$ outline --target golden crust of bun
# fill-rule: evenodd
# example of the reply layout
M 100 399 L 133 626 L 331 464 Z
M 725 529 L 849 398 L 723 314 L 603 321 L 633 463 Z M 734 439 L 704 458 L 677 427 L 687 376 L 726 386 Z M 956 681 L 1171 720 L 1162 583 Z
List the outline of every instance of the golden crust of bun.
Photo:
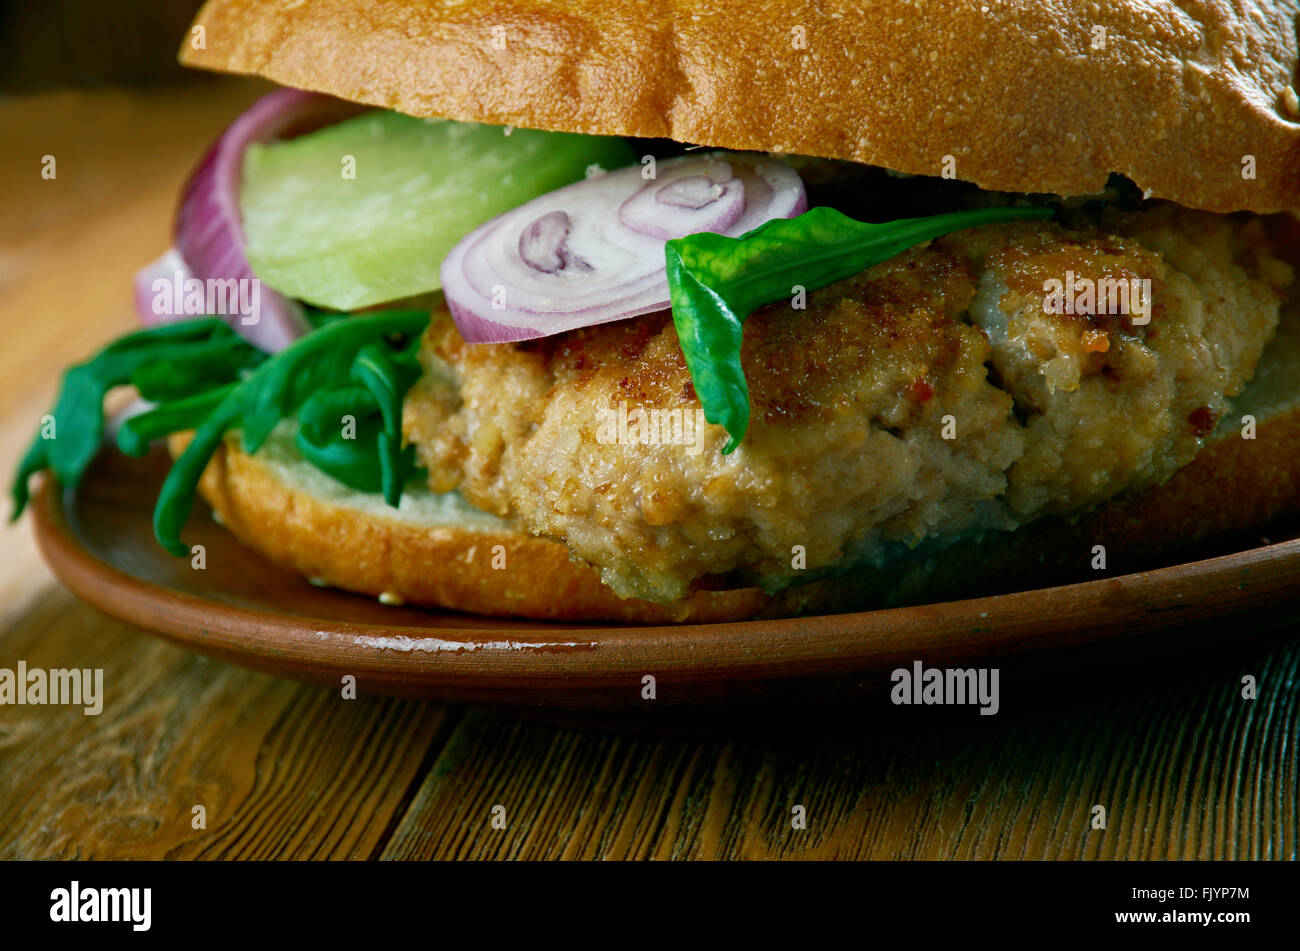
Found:
M 246 74 L 411 114 L 566 131 L 666 138 L 713 147 L 778 151 L 859 161 L 906 173 L 955 177 L 990 189 L 1075 195 L 1099 192 L 1111 171 L 1124 174 L 1153 196 L 1217 212 L 1300 210 L 1300 104 L 1293 85 L 1297 72 L 1297 0 L 984 0 L 736 0 L 658 5 L 636 0 L 208 0 L 194 22 L 204 30 L 186 37 L 180 59 L 189 65 Z

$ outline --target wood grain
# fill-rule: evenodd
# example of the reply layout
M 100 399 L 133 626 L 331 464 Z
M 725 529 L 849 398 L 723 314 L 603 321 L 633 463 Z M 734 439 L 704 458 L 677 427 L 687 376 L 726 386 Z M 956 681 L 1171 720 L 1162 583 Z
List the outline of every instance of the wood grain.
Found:
M 19 657 L 30 667 L 103 667 L 106 703 L 100 716 L 86 716 L 76 707 L 0 707 L 0 858 L 367 858 L 377 850 L 446 714 L 444 710 L 415 702 L 373 697 L 344 700 L 340 691 L 310 687 L 220 664 L 131 631 L 54 590 L 4 635 L 0 662 L 12 668 Z M 194 806 L 205 809 L 205 829 L 193 829 Z
M 840 711 L 839 720 L 781 714 L 734 737 L 660 739 L 539 725 L 482 712 L 470 712 L 440 754 L 383 854 L 384 858 L 569 859 L 1089 859 L 1296 858 L 1300 813 L 1300 646 L 1293 638 L 1240 651 L 1200 653 L 1181 666 L 1145 665 L 1126 670 L 1093 670 L 1079 679 L 1025 671 L 1003 683 L 1003 697 L 1012 709 L 984 719 L 968 709 L 938 713 L 891 707 L 885 697 Z M 1240 678 L 1246 672 L 1259 679 L 1259 700 L 1242 700 Z M 1099 803 L 1107 810 L 1107 829 L 1091 830 L 1091 809 Z M 805 806 L 807 829 L 792 829 L 792 808 Z M 492 808 L 504 806 L 507 829 L 492 828 Z
M 594 729 L 543 724 L 497 713 L 370 697 L 345 702 L 334 688 L 309 687 L 228 666 L 172 647 L 81 605 L 52 582 L 22 525 L 0 531 L 0 666 L 103 666 L 110 700 L 98 718 L 70 708 L 0 706 L 0 858 L 96 857 L 293 858 L 813 858 L 1296 858 L 1300 830 L 1300 607 L 1279 636 L 1249 640 L 1245 630 L 1216 650 L 1072 671 L 1007 674 L 999 716 L 893 708 L 878 697 L 832 711 L 773 706 L 766 720 L 737 725 L 698 719 L 683 736 Z M 204 144 L 258 90 L 236 82 L 202 91 L 62 94 L 0 102 L 0 176 L 7 200 L 0 228 L 0 466 L 8 472 L 65 366 L 130 325 L 129 276 L 163 248 L 177 187 Z M 53 183 L 39 179 L 40 155 L 58 154 L 60 177 Z M 1259 678 L 1259 700 L 1240 700 L 1240 676 Z M 1107 806 L 1109 828 L 1088 828 L 1093 803 Z M 791 807 L 806 806 L 808 829 L 790 829 Z M 195 803 L 207 807 L 207 829 L 190 827 Z M 506 830 L 490 827 L 495 803 L 506 807 Z

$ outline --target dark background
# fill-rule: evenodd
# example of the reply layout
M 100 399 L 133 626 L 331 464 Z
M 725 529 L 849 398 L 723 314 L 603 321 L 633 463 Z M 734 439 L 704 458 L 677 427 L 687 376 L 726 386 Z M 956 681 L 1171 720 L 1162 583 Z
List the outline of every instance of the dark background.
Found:
M 77 86 L 150 83 L 160 81 L 206 81 L 202 72 L 181 68 L 175 57 L 202 0 L 0 0 L 0 94 L 28 93 Z

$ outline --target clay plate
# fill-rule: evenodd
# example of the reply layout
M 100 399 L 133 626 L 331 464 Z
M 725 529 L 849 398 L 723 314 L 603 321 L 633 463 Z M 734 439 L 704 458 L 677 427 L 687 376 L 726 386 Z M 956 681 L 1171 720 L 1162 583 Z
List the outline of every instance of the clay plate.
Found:
M 257 556 L 214 523 L 206 506 L 197 503 L 186 538 L 206 547 L 205 571 L 166 554 L 152 538 L 151 509 L 168 461 L 158 450 L 142 460 L 103 452 L 76 491 L 62 490 L 47 478 L 33 506 L 37 541 L 56 576 L 81 599 L 113 616 L 204 654 L 292 678 L 336 684 L 345 673 L 355 675 L 360 690 L 523 708 L 641 710 L 849 696 L 887 681 L 889 671 L 918 659 L 936 666 L 980 660 L 1000 664 L 1017 656 L 1092 655 L 1102 644 L 1183 642 L 1194 633 L 1230 634 L 1237 628 L 1223 619 L 1246 614 L 1278 618 L 1300 592 L 1300 539 L 1137 574 L 1000 596 L 864 613 L 712 625 L 641 627 L 533 623 L 380 605 L 372 599 L 317 587 Z M 656 677 L 657 702 L 642 701 L 642 677 Z

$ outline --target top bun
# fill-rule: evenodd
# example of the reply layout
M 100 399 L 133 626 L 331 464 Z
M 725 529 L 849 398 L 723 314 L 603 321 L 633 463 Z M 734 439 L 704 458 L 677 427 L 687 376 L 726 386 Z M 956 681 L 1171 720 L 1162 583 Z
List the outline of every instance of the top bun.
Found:
M 1293 85 L 1297 74 L 1297 0 L 703 0 L 660 6 L 636 0 L 208 0 L 185 41 L 180 58 L 187 64 L 266 77 L 275 82 L 413 114 L 555 130 L 665 138 L 713 147 L 775 151 L 853 160 L 907 173 L 955 177 L 991 189 L 1079 196 L 1101 191 L 1110 172 L 1122 173 L 1152 196 L 1216 212 L 1300 210 L 1300 103 Z

